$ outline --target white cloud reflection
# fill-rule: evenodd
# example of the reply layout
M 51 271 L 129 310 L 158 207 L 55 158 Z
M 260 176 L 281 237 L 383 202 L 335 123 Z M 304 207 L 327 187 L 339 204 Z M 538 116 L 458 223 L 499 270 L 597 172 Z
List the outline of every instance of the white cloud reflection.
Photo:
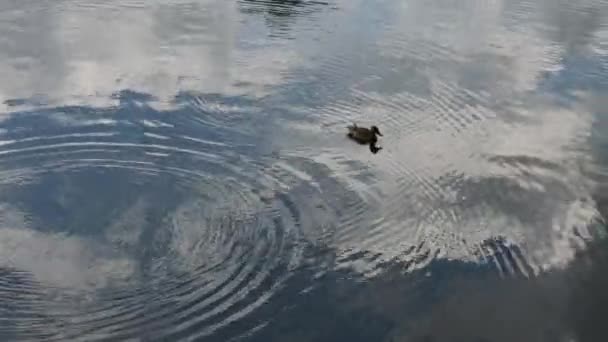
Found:
M 26 6 L 3 13 L 8 20 L 1 20 L 0 31 L 11 32 L 0 41 L 0 77 L 4 80 L 0 86 L 0 102 L 15 99 L 28 99 L 42 96 L 50 103 L 65 104 L 112 105 L 111 94 L 121 89 L 127 89 L 149 93 L 159 99 L 157 105 L 163 105 L 181 90 L 210 93 L 263 95 L 269 87 L 281 81 L 283 72 L 299 59 L 286 42 L 267 45 L 255 44 L 254 40 L 247 40 L 247 47 L 241 48 L 239 40 L 250 33 L 266 29 L 261 20 L 245 20 L 235 1 L 203 0 L 201 1 L 141 2 L 107 1 L 102 4 L 85 6 L 81 1 L 60 1 L 37 6 L 34 10 Z
M 77 236 L 69 236 L 63 233 L 51 232 L 43 232 L 30 228 L 24 214 L 9 205 L 3 204 L 0 208 L 0 216 L 2 220 L 0 224 L 0 267 L 26 271 L 38 282 L 54 288 L 88 291 L 126 282 L 131 278 L 136 269 L 136 263 L 130 258 L 119 253 L 110 246 L 106 246 L 102 243 Z
M 577 39 L 590 33 L 578 27 L 600 30 L 587 44 L 599 54 L 607 48 L 598 42 L 607 34 L 596 27 L 584 25 L 587 17 L 570 12 L 564 25 L 562 7 L 545 2 L 478 0 L 463 2 L 432 1 L 383 2 L 392 18 L 379 24 L 364 2 L 340 1 L 342 15 L 327 22 L 318 30 L 321 43 L 307 50 L 314 37 L 296 41 L 267 39 L 263 19 L 241 14 L 236 1 L 210 0 L 203 1 L 141 2 L 112 1 L 86 8 L 77 2 L 56 2 L 48 8 L 41 6 L 26 13 L 16 9 L 0 14 L 18 21 L 0 20 L 0 30 L 11 33 L 0 42 L 0 100 L 27 98 L 42 94 L 62 104 L 109 105 L 111 93 L 124 88 L 153 94 L 163 105 L 181 90 L 228 94 L 267 95 L 270 87 L 290 81 L 291 72 L 299 68 L 299 75 L 331 82 L 332 92 L 339 88 L 342 97 L 327 100 L 320 112 L 336 114 L 324 119 L 342 130 L 344 121 L 377 122 L 383 127 L 385 151 L 373 158 L 355 148 L 340 151 L 383 175 L 376 186 L 395 213 L 407 201 L 422 199 L 439 214 L 404 230 L 411 221 L 399 216 L 385 234 L 393 237 L 356 247 L 379 252 L 389 258 L 403 253 L 403 242 L 413 242 L 423 230 L 448 257 L 465 258 L 469 253 L 457 238 L 463 235 L 475 243 L 504 232 L 536 254 L 540 264 L 567 260 L 574 250 L 563 245 L 572 238 L 569 229 L 598 215 L 587 201 L 594 189 L 580 165 L 587 166 L 587 137 L 593 123 L 593 111 L 585 98 L 569 108 L 557 105 L 538 88 L 543 79 L 564 69 L 563 58 Z M 514 223 L 509 216 L 479 200 L 477 216 L 471 216 L 445 205 L 460 202 L 458 190 L 442 188 L 436 203 L 424 197 L 439 179 L 456 175 L 472 180 L 500 178 L 518 182 L 519 187 L 543 192 L 548 204 L 542 210 L 555 224 Z M 542 168 L 519 169 L 498 165 L 490 157 L 533 158 L 561 166 L 558 183 L 568 190 L 565 200 L 556 195 L 560 190 L 520 179 L 523 171 L 545 179 L 557 176 Z M 386 67 L 395 78 L 391 94 L 363 88 L 379 77 L 375 72 Z M 345 175 L 344 165 L 312 148 L 310 157 L 330 166 L 338 175 Z M 414 69 L 429 87 L 415 94 L 407 89 Z M 394 185 L 415 174 L 419 188 L 408 189 L 416 194 L 404 194 L 404 188 Z M 315 127 L 311 144 L 316 146 L 325 132 Z M 311 57 L 340 65 L 315 65 Z M 300 106 L 306 114 L 308 104 L 290 103 L 284 107 Z M 347 250 L 354 246 L 346 244 L 336 246 Z M 480 117 L 466 121 L 474 112 Z M 292 143 L 278 140 L 276 145 Z M 497 186 L 496 192 L 509 190 Z
M 345 124 L 354 121 L 364 125 L 379 124 L 385 136 L 381 143 L 386 149 L 374 157 L 353 146 L 342 151 L 382 176 L 374 186 L 383 194 L 378 210 L 384 221 L 382 237 L 367 241 L 360 239 L 337 240 L 336 248 L 363 250 L 380 253 L 387 259 L 403 256 L 403 242 L 414 244 L 424 241 L 438 250 L 443 258 L 475 259 L 470 250 L 486 239 L 502 235 L 521 247 L 535 270 L 564 265 L 570 261 L 581 240 L 574 233 L 588 235 L 585 227 L 600 216 L 592 200 L 595 187 L 587 171 L 593 167 L 589 149 L 589 136 L 594 121 L 593 90 L 578 91 L 579 100 L 566 106 L 556 101 L 559 96 L 542 89 L 541 85 L 566 68 L 562 61 L 569 52 L 570 41 L 584 38 L 590 47 L 601 47 L 599 34 L 596 39 L 588 39 L 598 27 L 586 25 L 586 15 L 567 22 L 574 30 L 549 15 L 543 3 L 523 4 L 500 0 L 487 1 L 452 2 L 409 1 L 393 7 L 394 20 L 376 37 L 380 48 L 376 60 L 384 60 L 397 76 L 390 95 L 365 84 L 383 83 L 366 74 L 354 87 L 349 99 L 341 98 L 327 104 L 320 112 L 333 113 L 324 118 L 326 126 L 342 132 Z M 336 158 L 317 153 L 312 148 L 310 156 L 342 174 L 349 172 Z M 412 81 L 412 69 L 428 82 L 428 92 L 411 92 L 407 83 Z M 555 26 L 566 32 L 568 41 L 556 42 L 551 35 Z M 518 203 L 499 202 L 511 192 L 517 192 Z M 432 208 L 427 217 L 413 209 L 419 201 L 425 209 Z M 528 213 L 512 213 L 512 205 L 529 208 Z M 501 165 L 495 158 L 503 158 L 515 161 L 515 165 Z M 479 197 L 464 199 L 463 194 Z M 527 160 L 545 163 L 539 166 Z M 557 171 L 545 166 L 554 165 Z

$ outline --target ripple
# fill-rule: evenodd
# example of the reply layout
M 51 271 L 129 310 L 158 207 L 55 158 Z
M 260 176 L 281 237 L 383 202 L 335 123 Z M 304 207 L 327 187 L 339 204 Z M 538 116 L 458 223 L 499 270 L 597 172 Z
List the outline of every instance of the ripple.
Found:
M 560 67 L 563 52 L 559 47 L 546 42 L 530 26 L 507 28 L 495 23 L 502 21 L 526 22 L 526 9 L 538 20 L 538 4 L 521 2 L 503 7 L 500 1 L 473 1 L 466 4 L 414 1 L 404 9 L 397 6 L 380 6 L 356 13 L 358 21 L 366 23 L 382 16 L 379 25 L 358 31 L 355 38 L 336 39 L 315 63 L 315 68 L 291 72 L 293 86 L 283 98 L 306 104 L 294 116 L 301 121 L 292 127 L 301 134 L 286 148 L 328 166 L 347 188 L 339 199 L 335 228 L 330 244 L 339 251 L 338 264 L 374 275 L 382 268 L 382 261 L 397 259 L 404 262 L 406 271 L 422 267 L 439 258 L 456 258 L 485 263 L 491 260 L 498 272 L 506 276 L 533 276 L 546 267 L 546 258 L 565 260 L 574 227 L 562 214 L 575 208 L 580 197 L 588 198 L 588 189 L 575 183 L 586 177 L 564 165 L 563 160 L 574 161 L 562 150 L 551 156 L 546 151 L 557 144 L 536 140 L 553 121 L 543 112 L 556 110 L 553 104 L 547 106 L 537 88 L 540 76 Z M 367 126 L 376 124 L 385 135 L 379 141 L 384 150 L 373 156 L 342 138 L 347 124 L 354 122 Z M 586 119 L 572 120 L 568 126 L 587 132 Z M 533 58 L 523 59 L 516 53 L 515 47 L 524 44 Z M 587 221 L 598 214 L 582 210 Z M 563 113 L 562 120 L 569 120 L 570 114 Z M 564 145 L 579 144 L 568 140 Z
M 345 274 L 373 278 L 394 271 L 424 275 L 444 260 L 454 260 L 508 278 L 534 278 L 545 270 L 567 262 L 573 250 L 584 247 L 597 234 L 587 225 L 600 215 L 589 195 L 595 185 L 587 180 L 589 132 L 594 121 L 588 107 L 552 102 L 551 96 L 605 85 L 606 61 L 601 43 L 601 11 L 574 5 L 527 1 L 505 2 L 496 0 L 379 2 L 254 0 L 154 3 L 132 0 L 94 4 L 80 1 L 10 10 L 4 14 L 8 36 L 0 39 L 7 51 L 7 85 L 2 102 L 8 111 L 0 122 L 0 295 L 0 336 L 7 340 L 84 341 L 119 340 L 243 340 L 299 308 L 305 293 L 319 287 L 324 296 L 333 289 L 323 282 Z M 373 155 L 344 137 L 346 124 L 379 125 L 383 152 Z M 116 91 L 117 85 L 149 90 L 153 95 L 130 90 Z M 57 103 L 82 103 L 86 106 L 47 107 Z M 595 177 L 602 180 L 606 173 L 598 166 Z M 590 7 L 599 7 L 603 0 L 589 0 Z M 105 108 L 89 107 L 96 101 L 109 105 Z
M 28 317 L 25 305 L 18 309 L 23 315 L 6 318 L 8 333 L 26 323 L 33 331 L 45 327 L 45 340 L 86 340 L 125 339 L 148 336 L 177 340 L 212 336 L 232 323 L 241 321 L 270 301 L 304 262 L 303 254 L 309 243 L 325 237 L 329 219 L 308 217 L 312 205 L 329 208 L 326 198 L 320 196 L 320 183 L 326 177 L 306 161 L 276 154 L 255 156 L 254 146 L 246 133 L 229 134 L 231 116 L 216 116 L 213 135 L 194 134 L 207 130 L 214 114 L 207 109 L 187 114 L 206 113 L 204 121 L 193 121 L 186 117 L 152 112 L 143 121 L 135 116 L 124 122 L 129 129 L 123 129 L 120 123 L 98 127 L 88 133 L 73 121 L 48 121 L 54 113 L 16 115 L 1 125 L 13 127 L 23 120 L 35 127 L 46 121 L 44 136 L 39 129 L 6 131 L 0 151 L 0 182 L 6 191 L 1 200 L 15 207 L 2 215 L 28 215 L 30 219 L 17 222 L 19 230 L 1 229 L 5 252 L 16 256 L 2 262 L 36 280 L 34 284 L 1 287 L 6 296 L 25 296 L 29 288 L 40 295 L 29 298 L 34 305 Z M 104 223 L 84 229 L 78 225 L 91 223 L 77 219 L 83 215 L 99 217 Z M 75 278 L 61 278 L 42 272 L 46 268 L 72 274 Z M 72 297 L 73 307 L 49 295 L 50 291 Z M 41 200 L 57 212 L 49 214 L 34 204 Z M 300 191 L 312 196 L 305 200 L 299 197 Z M 37 323 L 33 315 L 39 315 L 46 321 Z M 50 259 L 41 256 L 50 252 Z

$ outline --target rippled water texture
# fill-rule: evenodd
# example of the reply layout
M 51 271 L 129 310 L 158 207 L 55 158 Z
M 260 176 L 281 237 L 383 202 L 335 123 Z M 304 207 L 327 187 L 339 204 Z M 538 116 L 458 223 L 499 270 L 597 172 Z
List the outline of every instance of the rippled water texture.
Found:
M 608 2 L 601 0 L 377 0 L 281 1 L 231 0 L 169 1 L 109 0 L 12 1 L 0 0 L 0 340 L 11 341 L 605 341 L 606 296 L 608 255 L 603 241 L 608 139 Z M 354 122 L 362 126 L 377 125 L 383 134 L 378 155 L 346 138 L 346 126 Z

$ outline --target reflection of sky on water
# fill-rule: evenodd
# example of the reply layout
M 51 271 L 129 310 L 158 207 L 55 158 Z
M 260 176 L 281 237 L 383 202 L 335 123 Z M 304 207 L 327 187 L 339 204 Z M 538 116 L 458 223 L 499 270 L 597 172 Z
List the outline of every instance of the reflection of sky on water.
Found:
M 41 95 L 54 99 L 52 103 L 118 104 L 112 94 L 126 88 L 151 94 L 166 108 L 178 92 L 185 90 L 201 93 L 227 93 L 256 96 L 260 101 L 250 104 L 255 111 L 272 113 L 270 117 L 313 118 L 331 131 L 338 130 L 347 119 L 386 122 L 388 153 L 383 157 L 363 160 L 372 169 L 389 175 L 376 185 L 385 196 L 402 197 L 392 185 L 403 170 L 392 169 L 391 160 L 408 160 L 410 172 L 424 174 L 430 179 L 458 179 L 439 201 L 489 211 L 498 225 L 490 234 L 516 230 L 510 217 L 519 217 L 523 242 L 544 244 L 542 236 L 550 232 L 527 232 L 527 227 L 541 222 L 551 230 L 552 216 L 535 219 L 526 214 L 526 204 L 503 202 L 491 192 L 484 199 L 482 189 L 525 191 L 550 213 L 580 212 L 591 194 L 587 175 L 575 166 L 589 162 L 582 159 L 593 119 L 596 92 L 604 85 L 602 67 L 606 64 L 597 37 L 601 37 L 603 7 L 579 10 L 583 7 L 545 1 L 534 4 L 531 14 L 522 14 L 523 3 L 496 1 L 473 1 L 449 7 L 439 1 L 431 5 L 419 1 L 397 4 L 388 2 L 378 5 L 338 2 L 329 9 L 312 4 L 304 20 L 298 22 L 298 6 L 292 14 L 290 39 L 253 40 L 270 32 L 272 24 L 264 25 L 264 16 L 273 16 L 272 3 L 210 1 L 154 3 L 143 6 L 112 3 L 90 7 L 64 2 L 50 6 L 34 5 L 30 12 L 6 11 L 9 29 L 20 20 L 25 30 L 12 32 L 3 44 L 2 77 L 12 81 L 1 84 L 5 105 Z M 504 162 L 517 164 L 521 156 L 548 161 L 556 165 L 571 165 L 566 173 L 554 173 L 563 179 L 553 184 L 537 179 L 507 181 L 517 170 L 504 167 Z M 434 105 L 444 92 L 459 88 L 464 89 L 461 102 L 443 103 L 463 116 L 478 115 L 459 129 L 457 121 L 432 133 L 433 118 L 442 116 L 442 108 Z M 478 216 L 456 220 L 460 234 L 471 237 L 487 228 L 479 226 Z M 321 138 L 304 136 L 295 144 L 308 143 L 309 138 L 328 146 L 336 142 L 321 130 Z M 353 113 L 336 112 L 335 106 L 354 100 Z M 568 88 L 579 96 L 564 106 L 560 101 Z M 278 139 L 271 143 L 277 149 L 299 148 Z M 528 15 L 542 21 L 534 26 L 520 20 Z M 326 163 L 333 162 L 321 154 L 308 156 Z M 405 115 L 408 122 L 391 122 L 396 115 Z M 538 179 L 551 171 L 539 168 Z M 544 195 L 552 191 L 559 195 L 557 200 Z M 438 222 L 405 222 L 432 226 Z M 510 114 L 525 122 L 513 124 Z M 474 240 L 490 238 L 483 233 Z M 371 247 L 384 252 L 382 244 Z M 449 254 L 461 252 L 457 245 Z M 482 97 L 465 98 L 476 92 Z M 310 24 L 311 17 L 321 25 Z M 339 171 L 342 165 L 329 165 Z M 586 209 L 593 217 L 593 207 Z
M 0 42 L 0 90 L 6 140 L 26 138 L 32 134 L 72 134 L 71 125 L 111 126 L 123 143 L 144 144 L 158 142 L 162 124 L 169 123 L 183 135 L 224 145 L 212 148 L 252 162 L 275 155 L 304 159 L 308 170 L 293 177 L 293 184 L 275 185 L 283 197 L 300 202 L 323 202 L 323 196 L 346 202 L 354 198 L 370 207 L 360 226 L 373 222 L 383 234 L 370 236 L 355 229 L 336 230 L 334 217 L 301 218 L 335 232 L 305 231 L 306 238 L 330 249 L 328 265 L 340 260 L 344 251 L 367 255 L 342 264 L 368 275 L 366 286 L 340 278 L 358 278 L 358 274 L 331 272 L 310 293 L 312 300 L 293 312 L 333 312 L 340 318 L 318 333 L 299 331 L 290 319 L 278 321 L 303 340 L 370 340 L 391 330 L 394 336 L 435 332 L 460 330 L 457 335 L 484 325 L 466 326 L 466 318 L 489 323 L 484 336 L 494 335 L 496 341 L 537 340 L 539 328 L 561 337 L 572 331 L 558 329 L 569 293 L 581 297 L 579 309 L 586 313 L 585 298 L 567 279 L 576 267 L 567 265 L 595 231 L 586 227 L 599 216 L 604 164 L 604 97 L 608 82 L 606 7 L 600 0 L 573 4 L 563 1 L 430 1 L 388 2 L 342 1 L 276 10 L 274 2 L 195 1 L 107 3 L 93 7 L 69 0 L 45 5 L 34 2 L 0 11 L 0 31 L 9 32 Z M 197 207 L 184 189 L 172 189 L 172 180 L 152 186 L 147 180 L 122 179 L 119 172 L 101 184 L 75 176 L 45 176 L 33 189 L 62 194 L 53 205 L 35 200 L 35 192 L 11 192 L 3 198 L 0 265 L 29 271 L 38 281 L 59 288 L 97 290 L 143 279 L 167 264 L 147 265 L 155 250 L 132 254 L 145 229 L 133 230 L 128 227 L 153 227 L 169 211 L 186 215 Z M 535 282 L 486 280 L 453 285 L 463 297 L 445 299 L 457 274 L 490 274 L 494 266 L 485 268 L 473 248 L 501 235 L 525 252 L 499 271 L 520 263 L 524 276 L 541 275 Z M 351 121 L 379 123 L 385 135 L 383 153 L 373 157 L 341 140 L 343 126 Z M 200 251 L 190 242 L 205 235 L 184 220 L 171 239 L 186 271 Z M 442 259 L 417 272 L 403 242 L 421 244 Z M 102 205 L 82 203 L 82 213 L 98 217 L 112 217 L 112 206 L 123 208 L 113 220 L 96 222 L 60 213 L 81 203 L 83 193 L 92 193 Z M 434 308 L 421 327 L 401 327 L 398 318 L 414 315 L 408 306 Z M 514 319 L 526 310 L 537 329 L 500 329 L 496 321 Z M 486 312 L 460 311 L 466 304 L 486 302 L 508 309 L 485 320 Z M 341 309 L 322 306 L 321 300 L 343 307 L 346 296 L 341 291 L 355 295 L 356 303 Z M 173 156 L 156 162 L 165 166 L 188 164 L 189 160 Z M 347 315 L 372 323 L 350 335 L 345 330 L 358 326 Z M 392 290 L 400 308 L 375 294 Z M 204 125 L 188 121 L 195 108 L 206 118 Z M 284 339 L 273 327 L 259 338 Z M 464 316 L 462 323 L 445 326 L 445 317 Z M 122 204 L 113 200 L 115 189 L 126 189 Z M 549 311 L 530 304 L 534 297 L 549 304 Z M 319 327 L 327 326 L 305 313 L 302 320 Z M 296 293 L 287 293 L 274 304 L 278 308 Z M 403 294 L 414 289 L 426 292 L 416 298 Z M 158 193 L 164 193 L 168 203 L 155 203 Z M 36 108 L 38 102 L 49 104 L 48 112 Z M 565 270 L 543 275 L 558 265 Z M 126 157 L 148 162 L 137 153 Z M 381 267 L 388 262 L 396 262 L 394 269 Z M 478 295 L 475 286 L 490 288 Z M 277 161 L 272 167 L 290 167 Z M 104 237 L 90 237 L 94 230 Z M 420 278 L 419 287 L 409 284 Z
M 10 32 L 10 38 L 2 41 L 2 77 L 14 81 L 2 86 L 2 100 L 29 98 L 38 95 L 51 98 L 52 103 L 108 104 L 111 93 L 125 88 L 152 94 L 164 101 L 171 99 L 180 89 L 208 93 L 229 93 L 259 96 L 265 93 L 265 87 L 282 84 L 283 74 L 294 64 L 300 62 L 299 50 L 307 50 L 312 45 L 296 46 L 293 42 L 260 40 L 269 30 L 257 16 L 244 16 L 240 9 L 254 6 L 230 1 L 205 0 L 196 2 L 147 3 L 130 6 L 123 1 L 87 6 L 79 2 L 63 1 L 45 5 L 35 4 L 25 12 L 19 8 L 3 11 L 5 32 Z M 19 30 L 13 30 L 17 23 Z

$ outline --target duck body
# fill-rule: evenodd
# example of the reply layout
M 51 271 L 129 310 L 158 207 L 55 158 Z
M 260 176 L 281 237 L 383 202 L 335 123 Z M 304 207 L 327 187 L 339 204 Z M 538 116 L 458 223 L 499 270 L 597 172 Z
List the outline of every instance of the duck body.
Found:
M 371 126 L 371 128 L 359 127 L 355 124 L 354 124 L 347 127 L 348 131 L 347 136 L 351 139 L 361 144 L 370 144 L 370 149 L 373 153 L 377 153 L 381 148 L 376 146 L 378 140 L 377 135 L 382 136 L 377 126 Z

